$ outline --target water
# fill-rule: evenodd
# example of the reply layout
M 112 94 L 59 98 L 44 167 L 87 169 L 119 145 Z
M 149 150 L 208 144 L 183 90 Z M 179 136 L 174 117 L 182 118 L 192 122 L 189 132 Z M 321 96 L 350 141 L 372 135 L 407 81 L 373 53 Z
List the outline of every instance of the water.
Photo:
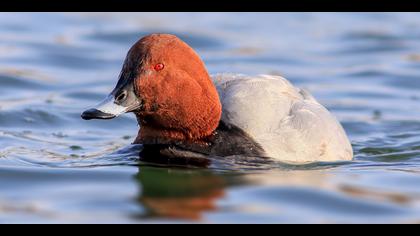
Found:
M 256 13 L 165 13 L 113 14 L 91 13 L 0 13 L 0 223 L 146 223 L 151 222 L 254 223 L 420 223 L 420 14 L 412 13 L 272 13 L 268 14 Z M 86 108 L 102 99 L 114 86 L 127 50 L 140 37 L 150 32 L 170 32 L 178 35 L 196 49 L 206 63 L 210 72 L 238 72 L 248 74 L 270 73 L 283 75 L 299 86 L 307 89 L 333 112 L 343 124 L 354 146 L 355 161 L 343 163 L 323 163 L 300 166 L 290 166 L 273 163 L 262 165 L 226 160 L 209 169 L 175 168 L 151 166 L 137 161 L 135 146 L 128 146 L 138 132 L 133 114 L 109 121 L 82 121 L 79 114 Z

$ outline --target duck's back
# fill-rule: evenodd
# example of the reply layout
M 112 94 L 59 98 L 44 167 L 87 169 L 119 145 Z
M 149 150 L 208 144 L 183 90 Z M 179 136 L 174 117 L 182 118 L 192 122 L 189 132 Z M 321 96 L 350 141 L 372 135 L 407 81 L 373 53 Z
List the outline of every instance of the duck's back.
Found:
M 350 143 L 341 125 L 329 111 L 321 105 L 306 91 L 296 88 L 284 78 L 279 76 L 265 75 L 251 77 L 242 75 L 226 74 L 219 74 L 212 77 L 218 91 L 223 108 L 222 121 L 228 125 L 233 125 L 241 129 L 256 141 L 264 150 L 264 155 L 281 161 L 302 163 L 306 162 L 321 161 L 351 160 L 353 155 Z

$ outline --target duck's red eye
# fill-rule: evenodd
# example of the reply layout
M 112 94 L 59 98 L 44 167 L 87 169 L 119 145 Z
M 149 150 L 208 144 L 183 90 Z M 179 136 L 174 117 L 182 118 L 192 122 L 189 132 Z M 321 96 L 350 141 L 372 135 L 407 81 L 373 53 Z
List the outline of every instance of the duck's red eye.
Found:
M 164 66 L 162 63 L 158 63 L 160 64 L 156 64 L 154 67 L 154 70 L 159 71 L 163 69 L 164 67 Z

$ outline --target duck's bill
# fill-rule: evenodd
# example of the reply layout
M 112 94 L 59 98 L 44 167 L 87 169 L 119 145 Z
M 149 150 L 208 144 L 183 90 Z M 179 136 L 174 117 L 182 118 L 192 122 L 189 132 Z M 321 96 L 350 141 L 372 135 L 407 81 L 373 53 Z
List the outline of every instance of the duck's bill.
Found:
M 119 116 L 124 113 L 131 112 L 141 109 L 142 105 L 140 100 L 135 93 L 134 88 L 133 80 L 120 79 L 116 87 L 107 98 L 100 103 L 96 106 L 83 112 L 81 116 L 84 120 L 99 119 L 112 119 Z
M 113 95 L 109 95 L 107 98 L 96 106 L 83 112 L 81 116 L 82 118 L 86 120 L 99 119 L 112 119 L 124 113 L 128 112 L 128 108 L 117 104 Z

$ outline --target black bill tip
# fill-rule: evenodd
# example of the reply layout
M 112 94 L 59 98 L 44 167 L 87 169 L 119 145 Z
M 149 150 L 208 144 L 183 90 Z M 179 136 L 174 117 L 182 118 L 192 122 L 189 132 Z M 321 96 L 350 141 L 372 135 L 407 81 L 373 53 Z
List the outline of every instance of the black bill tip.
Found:
M 116 116 L 111 114 L 105 113 L 99 110 L 92 108 L 94 109 L 90 109 L 83 112 L 81 116 L 83 120 L 101 119 L 112 119 L 116 117 Z

